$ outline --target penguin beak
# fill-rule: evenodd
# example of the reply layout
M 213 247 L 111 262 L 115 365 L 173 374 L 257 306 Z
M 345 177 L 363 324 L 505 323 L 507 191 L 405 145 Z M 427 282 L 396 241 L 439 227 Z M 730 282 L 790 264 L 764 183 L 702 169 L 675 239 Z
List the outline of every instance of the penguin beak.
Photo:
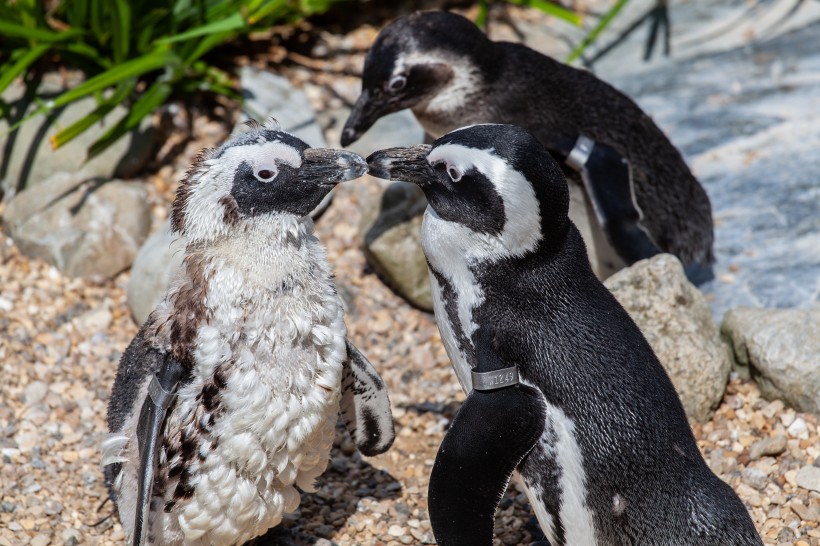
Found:
M 368 170 L 367 164 L 361 156 L 355 153 L 341 150 L 320 148 L 309 148 L 304 151 L 304 156 L 300 171 L 300 180 L 321 185 L 333 185 L 358 178 L 365 174 Z
M 389 104 L 366 89 L 363 89 L 361 94 L 354 106 L 344 126 L 341 137 L 341 146 L 347 146 L 358 140 L 378 119 L 387 114 L 392 112 Z
M 416 184 L 423 188 L 435 180 L 435 174 L 432 167 L 427 160 L 427 156 L 432 149 L 431 145 L 422 144 L 408 147 L 391 148 L 375 152 L 366 158 L 371 175 L 388 180 L 411 182 Z

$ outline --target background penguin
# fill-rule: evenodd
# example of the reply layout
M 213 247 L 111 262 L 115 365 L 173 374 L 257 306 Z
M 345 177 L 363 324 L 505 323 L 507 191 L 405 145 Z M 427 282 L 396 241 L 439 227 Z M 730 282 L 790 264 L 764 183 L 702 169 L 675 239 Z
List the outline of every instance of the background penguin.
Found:
M 283 513 L 295 510 L 301 498 L 294 486 L 309 491 L 328 463 L 339 407 L 360 451 L 368 456 L 386 451 L 395 437 L 386 389 L 375 370 L 346 338 L 342 302 L 337 295 L 323 246 L 312 234 L 313 223 L 307 216 L 336 183 L 359 177 L 367 170 L 363 158 L 350 152 L 311 148 L 292 135 L 258 125 L 217 149 L 204 151 L 181 184 L 172 211 L 172 228 L 189 239 L 184 262 L 164 300 L 154 310 L 121 359 L 108 410 L 109 436 L 102 446 L 106 480 L 127 535 L 133 544 L 241 544 L 280 523 Z
M 672 383 L 634 322 L 592 272 L 580 234 L 568 217 L 568 189 L 557 163 L 528 131 L 509 125 L 478 125 L 449 133 L 432 144 L 379 151 L 367 158 L 372 176 L 415 182 L 430 200 L 422 223 L 422 244 L 429 265 L 437 320 L 447 352 L 468 396 L 445 436 L 433 468 L 429 489 L 429 511 L 436 540 L 442 545 L 491 545 L 493 514 L 514 469 L 518 471 L 540 524 L 552 546 L 655 545 L 674 546 L 732 546 L 761 544 L 748 513 L 732 489 L 711 472 L 700 454 Z
M 427 132 L 436 137 L 456 128 L 477 123 L 510 123 L 529 129 L 564 165 L 565 173 L 570 180 L 570 215 L 581 230 L 601 279 L 626 265 L 661 252 L 673 253 L 681 260 L 691 281 L 698 283 L 711 278 L 713 229 L 710 201 L 677 150 L 652 120 L 630 99 L 590 73 L 564 65 L 521 44 L 491 41 L 468 19 L 449 12 L 425 12 L 399 18 L 383 29 L 366 56 L 361 94 L 342 132 L 342 145 L 353 143 L 381 116 L 410 107 Z

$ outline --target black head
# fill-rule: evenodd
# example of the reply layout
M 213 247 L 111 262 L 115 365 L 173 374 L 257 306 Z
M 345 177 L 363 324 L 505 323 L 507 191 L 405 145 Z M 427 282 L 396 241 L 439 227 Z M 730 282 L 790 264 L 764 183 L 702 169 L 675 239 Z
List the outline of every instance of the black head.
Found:
M 417 13 L 397 19 L 382 30 L 367 54 L 362 80 L 362 92 L 344 127 L 341 141 L 344 147 L 355 141 L 381 117 L 432 99 L 449 88 L 452 94 L 463 92 L 466 85 L 472 85 L 479 73 L 492 72 L 491 43 L 474 23 L 459 15 L 447 12 L 434 11 Z
M 288 215 L 302 218 L 308 215 L 337 183 L 357 178 L 368 170 L 363 159 L 355 153 L 338 150 L 311 148 L 298 138 L 274 128 L 253 124 L 250 132 L 234 137 L 217 149 L 203 151 L 179 187 L 171 216 L 173 229 L 185 235 L 191 240 L 211 240 L 228 233 L 241 223 L 266 215 Z
M 452 240 L 438 249 L 442 252 L 463 252 L 472 257 L 487 257 L 516 256 L 562 243 L 568 226 L 568 190 L 565 178 L 557 164 L 541 144 L 527 131 L 516 126 L 487 124 L 458 129 L 438 139 L 432 146 L 420 145 L 408 148 L 397 148 L 379 151 L 367 158 L 371 175 L 392 180 L 401 180 L 418 184 L 426 194 L 430 206 L 425 221 L 423 242 L 429 259 L 438 251 L 430 245 L 437 241 Z

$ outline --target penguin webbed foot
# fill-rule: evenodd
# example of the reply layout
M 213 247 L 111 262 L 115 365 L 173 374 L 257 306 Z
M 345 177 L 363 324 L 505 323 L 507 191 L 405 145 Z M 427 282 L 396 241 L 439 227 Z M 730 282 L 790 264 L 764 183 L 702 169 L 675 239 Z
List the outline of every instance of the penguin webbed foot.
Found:
M 349 341 L 349 340 L 345 340 L 348 356 L 343 365 L 340 411 L 348 431 L 362 455 L 373 456 L 387 451 L 395 439 L 395 434 L 389 398 L 385 384 L 376 370 L 363 354 Z
M 469 544 L 483 545 L 492 543 L 495 512 L 514 470 L 531 450 L 543 433 L 546 420 L 546 408 L 542 393 L 533 387 L 519 383 L 490 391 L 472 390 L 455 417 L 439 449 L 431 474 L 428 499 L 431 522 L 437 542 L 441 545 Z M 494 349 L 495 343 L 492 336 L 477 334 L 480 340 L 476 344 L 480 372 L 492 372 L 510 366 Z
M 159 450 L 162 444 L 162 432 L 167 412 L 171 406 L 174 394 L 185 372 L 185 367 L 170 355 L 166 355 L 162 367 L 152 378 L 148 388 L 148 393 L 141 408 L 137 428 L 137 439 L 140 462 L 138 486 L 138 497 L 136 506 L 133 545 L 140 546 L 146 543 L 150 503 L 158 462 Z

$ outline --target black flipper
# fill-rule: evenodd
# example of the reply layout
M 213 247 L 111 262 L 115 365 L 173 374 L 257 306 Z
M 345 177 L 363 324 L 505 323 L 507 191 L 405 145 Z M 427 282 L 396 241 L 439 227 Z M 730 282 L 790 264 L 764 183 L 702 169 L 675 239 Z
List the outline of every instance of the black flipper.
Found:
M 185 370 L 181 364 L 169 355 L 165 359 L 161 369 L 153 376 L 148 388 L 148 393 L 142 406 L 137 426 L 137 436 L 140 461 L 138 490 L 133 541 L 133 546 L 141 546 L 147 542 L 147 537 L 150 503 L 158 461 L 159 449 L 162 443 L 162 431 L 167 411 L 171 404 L 174 394 Z
M 631 169 L 628 161 L 610 146 L 581 136 L 567 158 L 566 163 L 579 172 L 600 224 L 617 253 L 628 264 L 656 255 L 662 251 L 652 239 L 646 229 L 641 225 L 642 213 L 635 199 Z
M 361 453 L 367 456 L 373 456 L 385 452 L 393 443 L 395 436 L 391 409 L 386 387 L 383 381 L 373 366 L 350 341 L 346 340 L 348 358 L 344 361 L 342 378 L 340 412 L 348 430 Z
M 513 471 L 530 451 L 543 433 L 546 419 L 546 408 L 542 393 L 533 387 L 519 383 L 488 391 L 472 390 L 455 417 L 440 447 L 432 470 L 428 492 L 428 505 L 433 533 L 439 546 L 482 546 L 492 544 L 495 511 L 507 486 Z M 504 370 L 512 365 L 501 360 L 488 343 L 477 347 L 478 363 L 474 372 L 490 372 Z M 510 372 L 501 372 L 501 384 L 504 380 Z

